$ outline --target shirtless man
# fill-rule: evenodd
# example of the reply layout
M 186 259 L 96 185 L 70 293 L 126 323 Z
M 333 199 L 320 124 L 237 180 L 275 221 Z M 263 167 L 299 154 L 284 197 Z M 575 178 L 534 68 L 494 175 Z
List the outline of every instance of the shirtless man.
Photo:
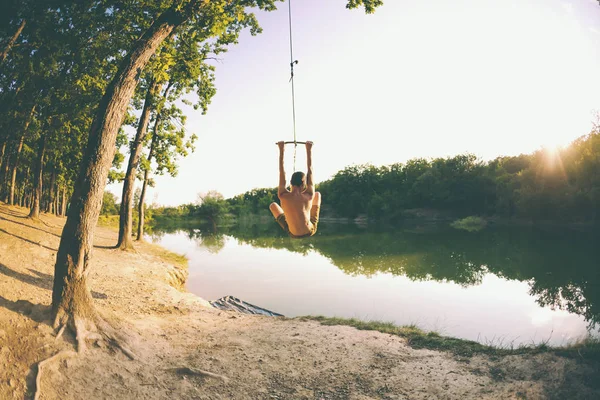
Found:
M 294 173 L 291 178 L 291 192 L 286 187 L 286 183 L 284 167 L 284 141 L 277 142 L 279 149 L 279 178 L 278 197 L 281 203 L 281 208 L 276 202 L 270 203 L 270 210 L 278 223 L 292 238 L 300 238 L 312 236 L 316 233 L 321 202 L 321 196 L 319 192 L 315 192 L 312 174 L 312 157 L 311 153 L 313 142 L 306 142 L 307 158 L 307 175 L 299 171 Z

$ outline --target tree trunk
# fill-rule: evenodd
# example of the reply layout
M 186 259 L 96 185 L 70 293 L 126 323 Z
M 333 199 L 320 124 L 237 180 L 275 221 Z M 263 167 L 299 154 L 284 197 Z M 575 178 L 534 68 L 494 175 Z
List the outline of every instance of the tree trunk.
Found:
M 9 201 L 9 205 L 14 205 L 14 195 L 16 180 L 17 170 L 19 162 L 20 154 L 22 150 L 24 143 L 25 133 L 24 131 L 19 140 L 19 144 L 18 144 L 14 158 L 14 161 L 12 166 L 12 170 L 10 174 L 11 178 L 10 178 Z
M 36 106 L 34 105 L 32 108 L 28 118 L 25 123 L 21 137 L 20 137 L 15 156 L 14 162 L 12 167 L 10 187 L 9 202 L 10 206 L 14 204 L 14 190 L 16 179 L 17 170 L 20 160 L 20 154 L 22 150 L 24 143 L 25 136 L 27 132 L 29 126 L 34 114 Z
M 10 151 L 9 151 L 5 158 L 1 167 L 0 174 L 0 191 L 2 194 L 2 199 L 6 202 L 8 202 L 9 193 L 7 189 L 8 189 L 7 184 L 8 183 Z
M 137 41 L 132 50 L 123 60 L 115 76 L 107 88 L 99 105 L 90 130 L 81 168 L 74 184 L 74 192 L 72 196 L 56 259 L 52 297 L 52 307 L 55 327 L 69 324 L 77 333 L 77 341 L 82 351 L 86 336 L 81 333 L 81 320 L 97 326 L 99 318 L 94 309 L 90 292 L 87 283 L 94 231 L 98 219 L 109 170 L 114 157 L 116 137 L 124 116 L 137 83 L 137 78 L 164 39 L 178 26 L 185 21 L 184 15 L 193 12 L 188 7 L 197 7 L 200 0 L 194 0 L 183 10 L 178 12 L 173 9 L 164 12 Z
M 29 201 L 29 197 L 28 182 L 27 184 L 24 180 L 23 189 L 23 206 L 27 208 L 30 208 Z M 26 171 L 25 180 L 30 180 L 29 179 L 30 173 L 30 166 L 28 166 Z
M 136 241 L 143 241 L 145 217 L 145 198 L 149 177 L 149 167 L 154 155 L 154 151 L 158 138 L 158 130 L 162 121 L 162 117 L 161 113 L 168 96 L 168 94 L 173 84 L 171 81 L 167 86 L 163 95 L 163 100 L 156 111 L 156 119 L 153 130 L 149 153 L 147 158 L 148 164 L 148 168 L 144 172 L 144 178 L 138 206 L 138 216 L 139 214 Z
M 38 155 L 35 166 L 32 199 L 32 203 L 29 218 L 39 219 L 40 213 L 40 204 L 42 193 L 43 165 L 43 160 L 45 151 L 46 139 L 45 134 L 42 134 L 39 140 Z
M 2 64 L 6 58 L 13 45 L 20 35 L 26 24 L 26 19 L 23 19 L 20 25 L 15 33 L 11 39 L 7 44 L 0 56 L 0 64 Z
M 3 174 L 5 163 L 7 163 L 7 159 L 9 158 L 9 154 L 5 157 L 8 140 L 8 138 L 4 142 L 1 149 L 0 150 L 0 199 L 1 199 L 4 192 L 4 174 Z
M 60 216 L 59 202 L 60 198 L 60 189 L 58 185 L 57 185 L 55 190 L 54 199 L 55 199 L 54 202 L 53 206 L 54 210 L 54 214 L 57 216 Z
M 47 212 L 50 213 L 54 214 L 55 213 L 54 202 L 55 204 L 54 188 L 56 180 L 56 172 L 54 167 L 52 172 L 50 184 L 48 188 L 48 197 Z
M 120 212 L 119 235 L 117 247 L 124 250 L 132 248 L 132 205 L 137 168 L 141 154 L 143 145 L 143 141 L 146 135 L 148 125 L 153 106 L 155 94 L 159 87 L 159 84 L 153 80 L 149 83 L 149 87 L 146 95 L 143 109 L 141 114 L 135 138 L 131 146 L 129 161 L 123 184 L 123 189 L 121 199 Z
M 5 150 L 6 152 L 7 141 L 3 141 L 2 146 L 0 149 L 0 165 L 2 165 L 4 160 Z
M 62 189 L 61 216 L 65 217 L 66 216 L 67 208 L 66 188 L 66 187 L 64 185 Z
M 61 199 L 62 187 L 61 185 L 57 185 L 56 189 L 55 200 L 55 215 L 57 216 L 61 216 L 62 209 L 61 206 Z
M 139 201 L 138 208 L 138 212 L 139 216 L 138 221 L 137 234 L 136 241 L 143 241 L 144 230 L 145 208 L 145 196 L 148 183 L 149 173 L 148 168 L 144 173 L 144 179 Z
M 149 175 L 149 171 L 147 168 L 144 173 L 144 179 L 139 201 L 138 208 L 138 215 L 139 213 L 138 221 L 137 234 L 136 241 L 143 241 L 145 212 L 145 197 L 148 181 Z

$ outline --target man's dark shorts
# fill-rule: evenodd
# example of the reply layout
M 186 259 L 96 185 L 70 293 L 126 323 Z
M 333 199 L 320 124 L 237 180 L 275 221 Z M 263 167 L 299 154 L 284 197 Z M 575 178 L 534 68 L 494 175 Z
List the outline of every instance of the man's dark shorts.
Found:
M 312 227 L 309 233 L 304 235 L 294 235 L 290 232 L 288 224 L 283 213 L 276 218 L 277 222 L 288 235 L 293 238 L 301 238 L 313 236 L 316 232 L 319 219 L 320 206 L 316 205 L 313 205 L 310 212 L 310 222 L 312 223 Z

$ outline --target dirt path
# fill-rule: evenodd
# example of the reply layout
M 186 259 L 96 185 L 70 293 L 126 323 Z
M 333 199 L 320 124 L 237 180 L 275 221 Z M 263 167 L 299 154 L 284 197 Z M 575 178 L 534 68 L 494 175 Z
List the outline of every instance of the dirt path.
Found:
M 84 355 L 62 357 L 43 367 L 40 399 L 481 399 L 600 398 L 597 376 L 580 362 L 551 355 L 458 358 L 448 353 L 412 349 L 399 337 L 341 326 L 322 326 L 318 323 L 245 315 L 212 309 L 205 300 L 173 288 L 187 274 L 161 258 L 156 247 L 148 244 L 137 245 L 137 252 L 123 252 L 109 247 L 116 243 L 116 232 L 98 227 L 95 236 L 95 248 L 92 260 L 91 287 L 99 311 L 128 335 L 137 358 L 133 361 L 108 347 L 91 345 Z M 0 204 L 0 399 L 34 398 L 37 363 L 63 350 L 73 350 L 73 337 L 67 333 L 57 342 L 49 320 L 53 266 L 64 219 L 44 215 L 41 222 L 34 223 L 26 218 L 26 210 Z M 197 375 L 198 370 L 208 371 L 214 375 Z

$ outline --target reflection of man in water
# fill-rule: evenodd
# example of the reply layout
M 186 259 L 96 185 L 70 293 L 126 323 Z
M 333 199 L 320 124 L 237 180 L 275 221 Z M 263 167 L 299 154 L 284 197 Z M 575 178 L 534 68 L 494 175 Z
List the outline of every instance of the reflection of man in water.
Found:
M 306 142 L 307 158 L 307 175 L 299 171 L 294 173 L 291 178 L 291 192 L 286 187 L 286 183 L 284 167 L 284 141 L 278 142 L 279 150 L 279 178 L 278 197 L 281 203 L 281 207 L 274 202 L 270 204 L 270 209 L 276 220 L 284 230 L 293 238 L 309 237 L 315 234 L 317 230 L 321 200 L 321 196 L 319 192 L 314 192 L 314 185 L 312 177 L 312 157 L 311 153 L 313 142 Z

